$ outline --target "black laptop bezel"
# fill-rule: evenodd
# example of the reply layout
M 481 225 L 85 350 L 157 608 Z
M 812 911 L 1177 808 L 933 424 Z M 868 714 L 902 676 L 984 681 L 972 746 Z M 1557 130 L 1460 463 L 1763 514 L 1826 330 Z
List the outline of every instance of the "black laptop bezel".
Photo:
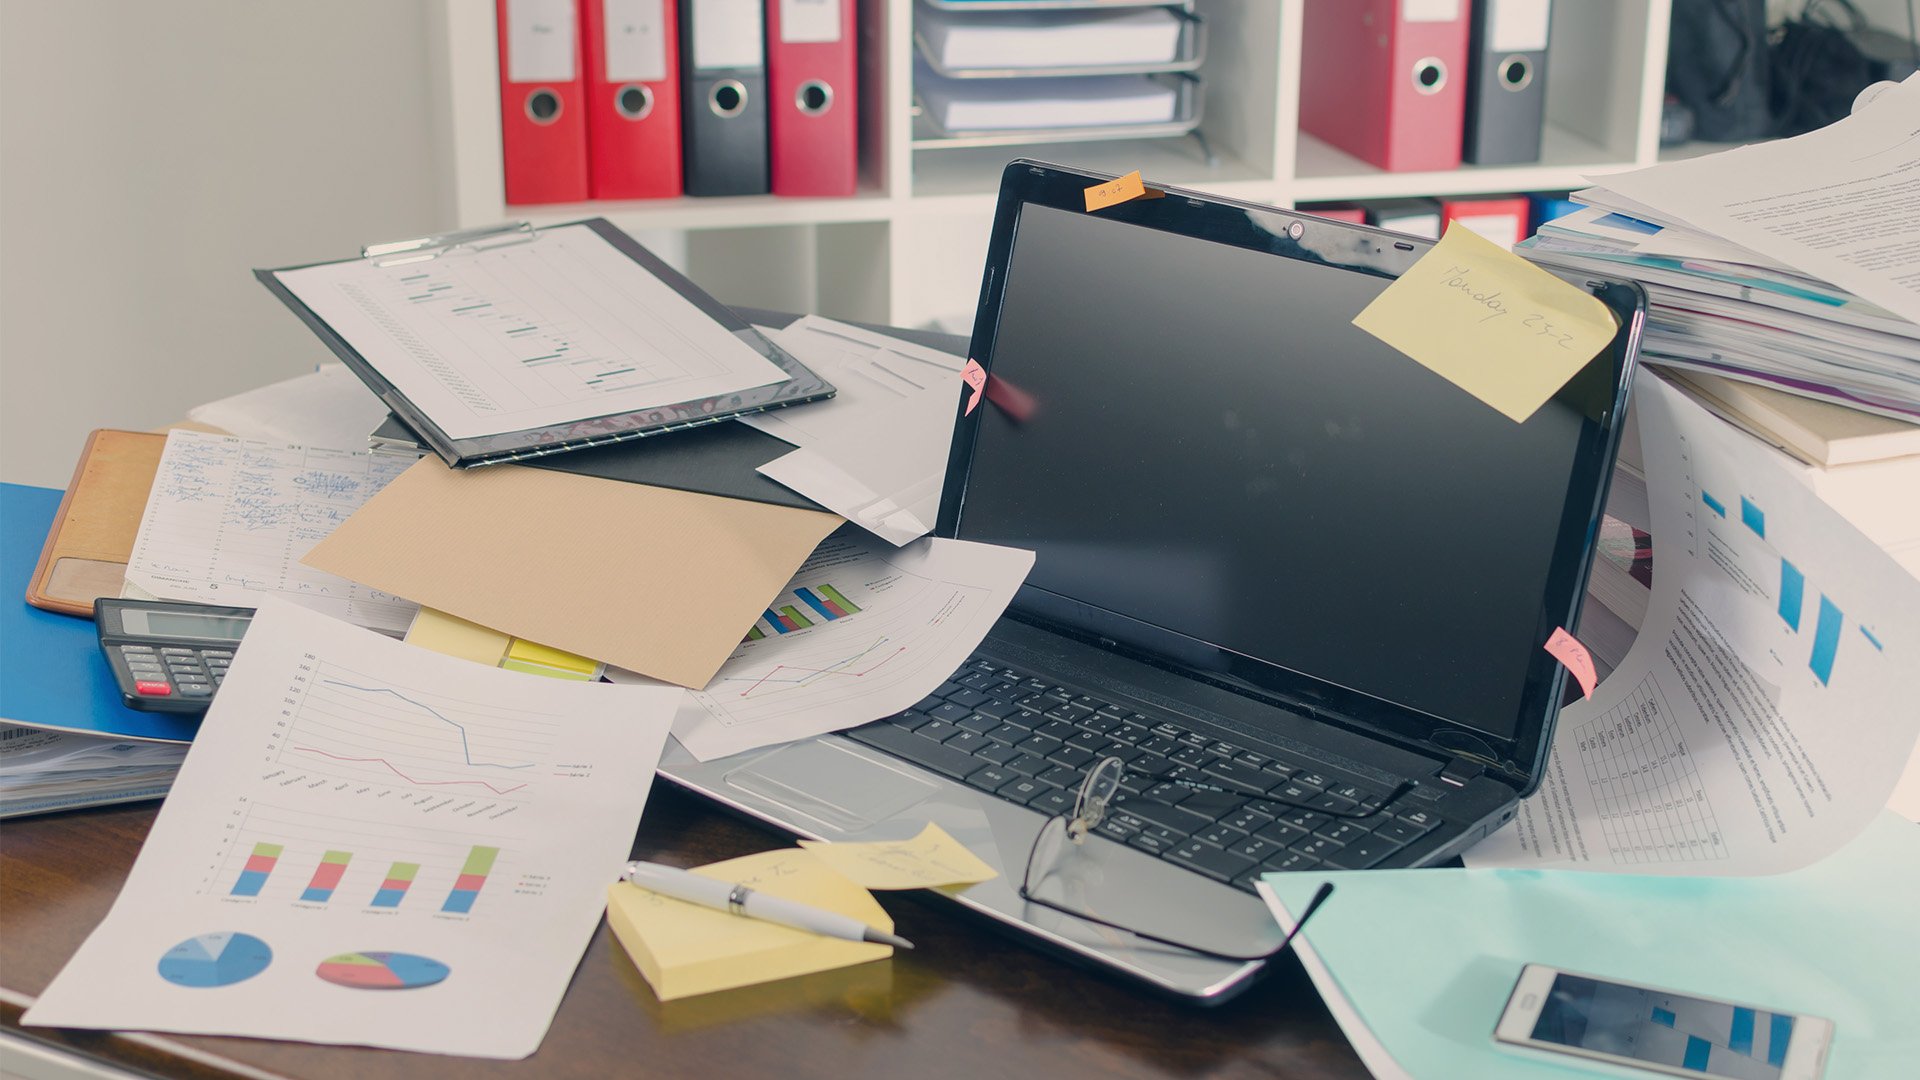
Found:
M 1429 753 L 1477 763 L 1516 787 L 1521 797 L 1532 792 L 1544 775 L 1553 726 L 1566 686 L 1566 669 L 1542 649 L 1531 657 L 1512 737 L 1502 738 L 1455 721 L 1340 686 L 1025 584 L 1008 610 L 1010 615 L 1319 719 Z M 1114 221 L 1281 256 L 1303 257 L 1384 278 L 1398 277 L 1432 246 L 1432 241 L 1175 188 L 1150 185 L 1151 196 L 1098 211 Z M 1613 391 L 1610 406 L 1582 432 L 1534 638 L 1543 643 L 1557 627 L 1576 627 L 1617 451 L 1646 309 L 1645 291 L 1632 282 L 1562 274 L 1605 302 L 1622 324 L 1603 356 Z M 1006 274 L 1023 207 L 1034 205 L 1085 213 L 1084 188 L 1113 177 L 1021 158 L 1008 164 L 1003 175 L 968 356 L 991 374 Z M 964 413 L 972 388 L 960 388 L 937 535 L 959 536 L 981 415 Z M 1335 262 L 1320 253 L 1342 246 L 1324 244 L 1325 230 L 1340 230 L 1366 262 Z

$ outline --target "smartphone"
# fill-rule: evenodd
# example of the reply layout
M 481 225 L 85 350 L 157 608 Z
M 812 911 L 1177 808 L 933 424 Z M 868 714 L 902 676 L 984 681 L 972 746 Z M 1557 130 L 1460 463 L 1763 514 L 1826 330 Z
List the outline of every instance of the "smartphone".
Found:
M 1817 1080 L 1823 1071 L 1834 1025 L 1828 1019 L 1780 1012 L 1529 964 L 1523 968 L 1494 1032 L 1497 1041 L 1680 1077 L 1721 1077 L 1739 1080 Z

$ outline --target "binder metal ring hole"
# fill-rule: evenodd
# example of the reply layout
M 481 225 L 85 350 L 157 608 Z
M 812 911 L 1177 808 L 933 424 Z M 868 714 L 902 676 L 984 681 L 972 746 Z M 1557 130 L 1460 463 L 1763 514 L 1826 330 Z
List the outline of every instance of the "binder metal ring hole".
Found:
M 525 99 L 525 109 L 529 118 L 536 123 L 547 124 L 554 122 L 561 113 L 562 103 L 558 94 L 550 88 L 543 87 L 530 92 Z
M 724 118 L 729 118 L 740 114 L 745 109 L 748 100 L 747 89 L 738 80 L 720 80 L 714 85 L 709 94 L 709 108 L 715 114 Z
M 617 112 L 626 119 L 633 120 L 643 119 L 650 114 L 654 105 L 654 95 L 650 88 L 639 84 L 629 84 L 621 87 L 616 91 L 615 102 Z
M 801 84 L 796 91 L 796 106 L 805 115 L 820 115 L 829 109 L 833 100 L 832 88 L 825 83 L 817 80 L 811 80 Z
M 1532 67 L 1526 58 L 1521 56 L 1511 56 L 1502 61 L 1499 68 L 1500 85 L 1505 89 L 1511 91 L 1519 91 L 1530 85 L 1533 77 Z
M 1426 95 L 1438 93 L 1447 84 L 1447 67 L 1439 57 L 1426 57 L 1416 62 L 1413 68 L 1413 78 L 1416 91 Z

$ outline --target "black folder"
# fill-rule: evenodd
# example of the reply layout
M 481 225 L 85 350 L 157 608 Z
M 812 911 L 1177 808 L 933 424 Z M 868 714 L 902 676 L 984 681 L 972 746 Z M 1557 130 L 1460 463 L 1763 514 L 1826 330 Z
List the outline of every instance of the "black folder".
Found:
M 1541 156 L 1551 0 L 1480 0 L 1472 6 L 1462 160 L 1475 165 L 1536 163 Z
M 770 190 L 763 0 L 681 0 L 680 21 L 683 126 L 682 131 L 686 194 L 696 196 L 767 194 Z

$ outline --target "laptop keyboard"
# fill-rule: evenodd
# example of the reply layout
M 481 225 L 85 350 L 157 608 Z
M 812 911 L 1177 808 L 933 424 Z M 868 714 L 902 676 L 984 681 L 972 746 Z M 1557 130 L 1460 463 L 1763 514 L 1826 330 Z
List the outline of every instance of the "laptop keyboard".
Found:
M 1191 727 L 1189 721 L 1152 716 L 977 655 L 929 697 L 898 715 L 842 733 L 847 737 L 1046 815 L 1070 813 L 1086 770 L 1103 757 L 1118 756 L 1128 764 L 1120 791 L 1096 833 L 1245 891 L 1262 873 L 1316 868 L 1361 869 L 1375 866 L 1440 825 L 1435 810 L 1385 788 L 1340 777 L 1311 761 L 1252 751 Z

